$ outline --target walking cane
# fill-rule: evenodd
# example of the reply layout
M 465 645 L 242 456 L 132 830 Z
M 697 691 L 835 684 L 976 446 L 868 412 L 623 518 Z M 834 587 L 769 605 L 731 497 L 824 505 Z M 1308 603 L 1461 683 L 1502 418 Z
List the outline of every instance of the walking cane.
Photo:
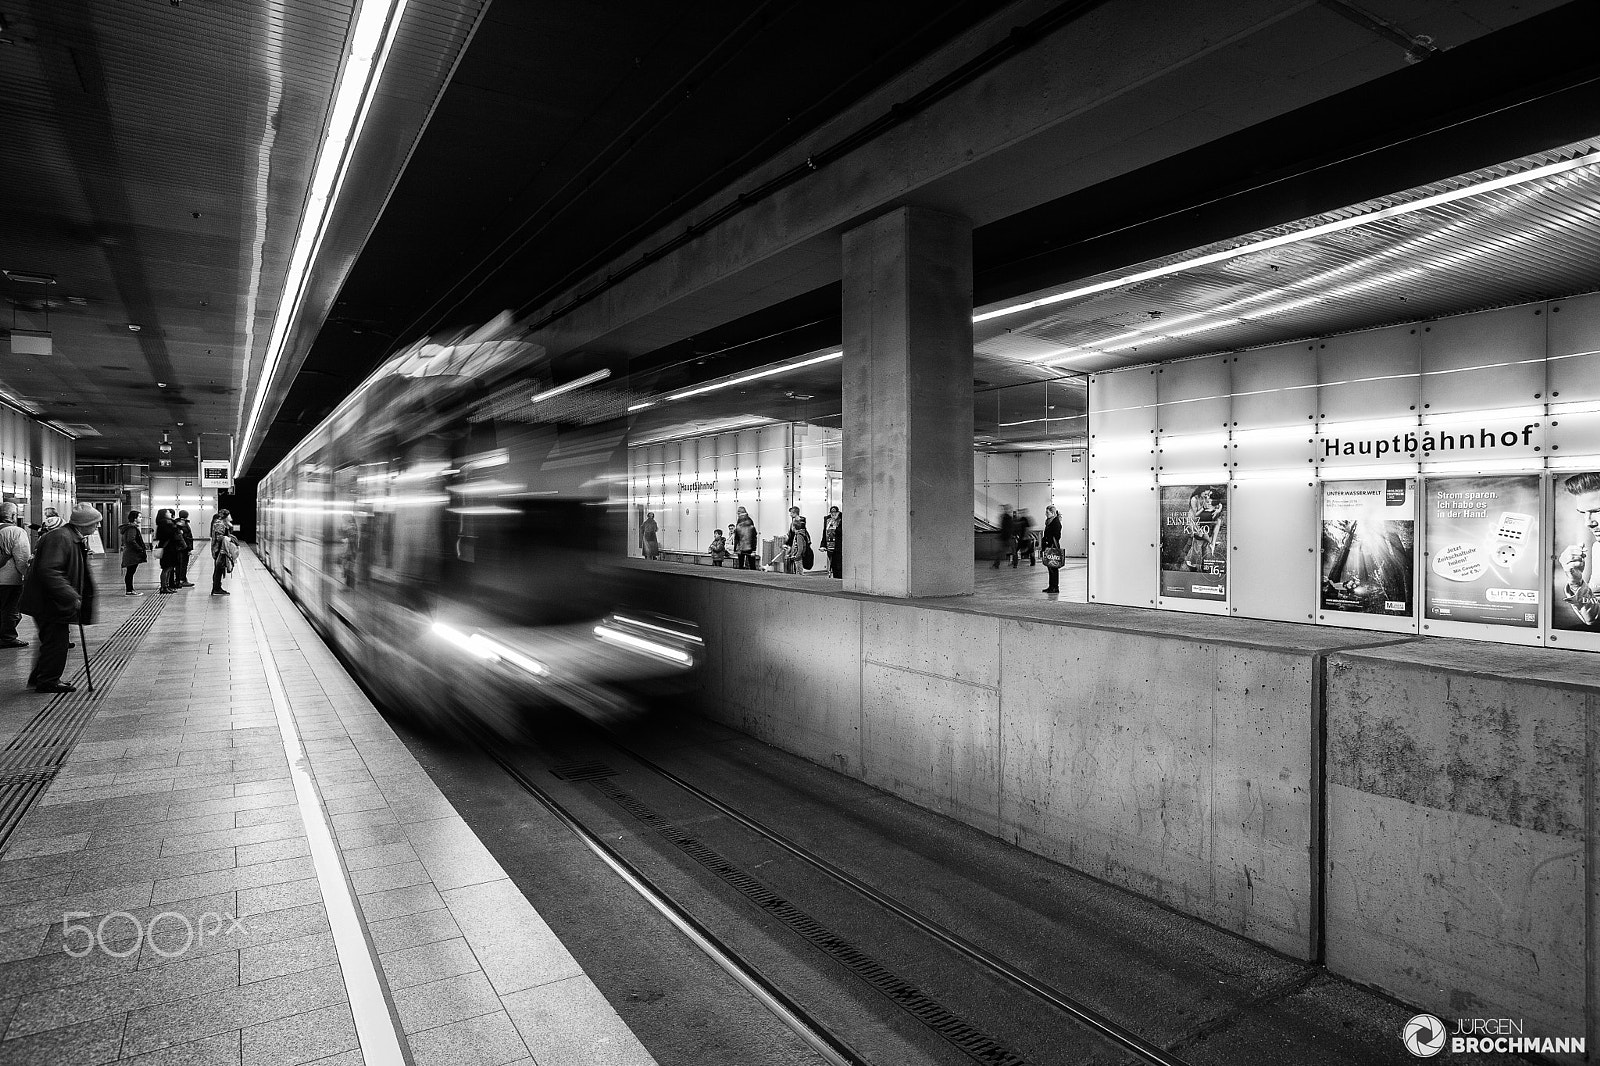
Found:
M 88 690 L 91 693 L 95 692 L 90 671 L 89 658 L 87 654 L 87 644 L 83 624 L 80 619 L 78 626 L 80 633 L 80 638 L 79 645 L 83 655 L 85 668 L 85 674 Z

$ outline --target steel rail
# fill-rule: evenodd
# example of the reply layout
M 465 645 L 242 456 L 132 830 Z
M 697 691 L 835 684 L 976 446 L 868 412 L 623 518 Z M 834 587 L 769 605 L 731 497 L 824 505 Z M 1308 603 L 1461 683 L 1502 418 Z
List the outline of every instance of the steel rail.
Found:
M 1156 1066 L 1189 1066 L 1186 1062 L 1091 1008 L 1018 969 L 979 946 L 918 913 L 772 829 L 753 819 L 637 752 L 618 743 L 618 749 L 648 769 L 859 894 L 1010 983 L 1043 1000 L 1115 1045 Z
M 646 901 L 724 971 L 751 994 L 782 1023 L 833 1066 L 873 1066 L 868 1061 L 809 1014 L 805 1009 L 746 963 L 735 952 L 661 890 L 646 875 L 577 820 L 559 802 L 498 753 L 483 737 L 473 736 L 481 750 L 517 784 L 545 808 Z

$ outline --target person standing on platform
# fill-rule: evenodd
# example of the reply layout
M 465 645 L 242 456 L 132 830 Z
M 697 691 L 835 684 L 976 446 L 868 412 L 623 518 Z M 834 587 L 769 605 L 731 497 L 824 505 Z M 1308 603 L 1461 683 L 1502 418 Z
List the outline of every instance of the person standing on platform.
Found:
M 163 508 L 157 512 L 154 537 L 154 543 L 160 562 L 160 594 L 170 594 L 176 592 L 177 568 L 181 546 L 181 534 L 173 518 L 171 509 Z
M 188 579 L 188 563 L 193 551 L 193 533 L 187 510 L 180 510 L 176 521 L 181 537 L 181 550 L 178 558 L 176 587 L 191 588 L 195 586 Z
M 714 528 L 708 551 L 714 567 L 722 567 L 724 562 L 729 556 L 726 539 L 721 529 Z
M 212 521 L 210 529 L 211 555 L 213 562 L 213 582 L 212 595 L 231 595 L 222 587 L 224 574 L 232 567 L 228 542 L 232 535 L 231 516 L 229 510 L 223 509 L 218 511 Z
M 19 638 L 17 628 L 21 615 L 19 606 L 24 580 L 33 557 L 33 546 L 27 531 L 21 526 L 17 505 L 9 502 L 0 505 L 0 649 L 27 647 L 29 643 Z
M 1046 520 L 1043 532 L 1043 545 L 1041 554 L 1048 571 L 1048 586 L 1042 591 L 1052 594 L 1059 594 L 1059 571 L 1064 561 L 1064 557 L 1060 543 L 1062 525 L 1058 511 L 1054 504 L 1046 507 Z
M 805 574 L 814 563 L 812 544 L 805 518 L 795 513 L 788 539 L 788 545 L 785 549 L 784 573 Z
M 825 516 L 821 545 L 828 555 L 830 573 L 833 578 L 842 579 L 842 514 L 838 506 L 831 506 L 826 517 Z
M 760 568 L 751 558 L 757 550 L 758 540 L 758 532 L 745 507 L 737 507 L 737 520 L 735 524 L 735 535 L 733 548 L 737 559 L 737 568 L 755 570 Z
M 1031 566 L 1037 565 L 1032 532 L 1032 521 L 1026 509 L 1018 508 L 1014 516 L 1014 549 L 1012 557 L 1012 567 L 1016 568 L 1021 558 L 1026 557 Z
M 144 540 L 138 522 L 140 511 L 130 511 L 125 522 L 118 528 L 122 543 L 121 554 L 121 563 L 124 574 L 126 596 L 139 596 L 143 594 L 134 590 L 134 578 L 136 569 L 148 559 L 148 546 Z
M 781 560 L 778 570 L 785 573 L 795 573 L 802 572 L 798 565 L 798 551 L 792 551 L 797 541 L 796 532 L 798 527 L 803 527 L 804 523 L 799 506 L 791 506 L 788 511 L 789 524 L 780 553 Z M 809 547 L 809 537 L 806 537 L 807 545 Z
M 659 557 L 660 551 L 658 537 L 659 528 L 653 512 L 647 512 L 640 531 L 641 541 L 641 552 L 644 559 L 653 561 Z
M 68 524 L 43 535 L 22 598 L 22 611 L 35 619 L 40 634 L 40 647 L 27 683 L 40 693 L 75 691 L 75 685 L 61 680 L 70 644 L 71 624 L 90 624 L 94 621 L 95 588 L 88 561 L 89 546 L 86 539 L 96 533 L 103 518 L 91 505 L 80 503 L 73 508 Z
M 1011 556 L 1013 549 L 1013 542 L 1015 531 L 1015 525 L 1009 505 L 1002 505 L 1001 512 L 997 525 L 998 541 L 998 549 L 991 568 L 999 569 L 1002 561 Z

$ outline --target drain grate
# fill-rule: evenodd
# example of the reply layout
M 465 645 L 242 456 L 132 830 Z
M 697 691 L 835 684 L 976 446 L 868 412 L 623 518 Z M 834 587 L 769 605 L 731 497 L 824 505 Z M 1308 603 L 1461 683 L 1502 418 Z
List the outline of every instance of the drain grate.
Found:
M 562 764 L 551 768 L 551 773 L 561 780 L 578 782 L 598 780 L 615 776 L 616 770 L 602 763 L 592 761 L 588 762 Z
M 681 833 L 673 823 L 661 818 L 646 805 L 604 778 L 613 774 L 609 771 L 584 780 L 597 780 L 596 789 L 641 822 L 660 833 L 691 858 L 874 988 L 975 1061 L 996 1066 L 1027 1066 L 1027 1060 L 955 1014 L 799 909 L 695 838 Z
M 98 708 L 100 699 L 125 669 L 133 651 L 161 611 L 161 600 L 147 600 L 131 613 L 90 659 L 89 672 L 95 678 L 96 691 L 87 691 L 82 669 L 70 679 L 80 686 L 77 691 L 55 695 L 0 752 L 0 851 L 34 802 L 54 778 Z

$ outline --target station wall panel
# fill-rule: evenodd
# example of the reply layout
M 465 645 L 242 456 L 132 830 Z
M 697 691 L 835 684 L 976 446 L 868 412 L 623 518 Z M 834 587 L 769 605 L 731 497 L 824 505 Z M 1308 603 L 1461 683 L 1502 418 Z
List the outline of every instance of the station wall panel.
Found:
M 1422 397 L 1425 411 L 1434 415 L 1541 404 L 1545 391 L 1546 318 L 1543 304 L 1514 307 L 1433 321 L 1421 326 Z
M 1395 326 L 1317 341 L 1318 420 L 1344 423 L 1411 416 L 1421 409 L 1421 333 L 1416 326 Z
M 1245 617 L 1305 623 L 1313 622 L 1318 573 L 1316 546 L 1318 542 L 1317 482 L 1303 475 L 1294 479 L 1260 479 L 1239 481 L 1230 486 L 1230 600 L 1232 613 Z

